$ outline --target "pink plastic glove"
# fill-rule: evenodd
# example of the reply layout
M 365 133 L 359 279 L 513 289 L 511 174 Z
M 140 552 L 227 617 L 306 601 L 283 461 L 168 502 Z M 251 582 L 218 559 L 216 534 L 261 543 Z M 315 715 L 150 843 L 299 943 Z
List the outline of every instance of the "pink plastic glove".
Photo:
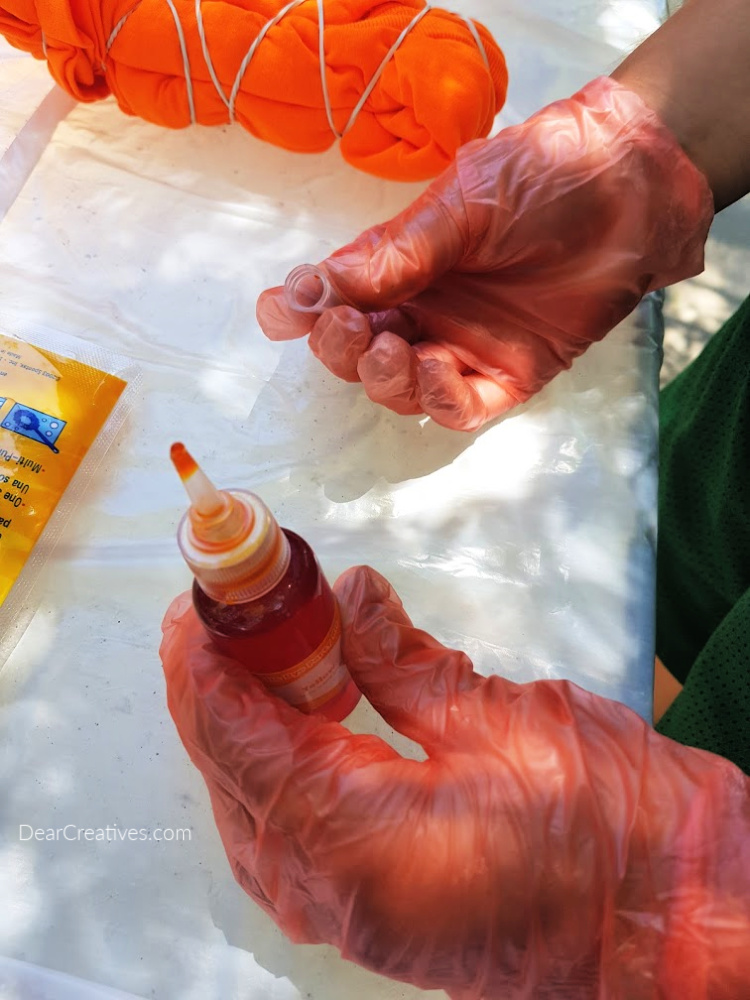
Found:
M 470 431 L 524 401 L 622 320 L 646 293 L 702 271 L 703 248 L 714 210 L 709 184 L 654 113 L 635 94 L 608 78 L 599 78 L 570 99 L 550 105 L 523 124 L 460 148 L 455 163 L 409 207 L 385 225 L 375 226 L 321 264 L 345 305 L 327 309 L 320 317 L 290 310 L 279 287 L 262 293 L 256 310 L 261 327 L 273 341 L 310 335 L 310 348 L 334 374 L 348 381 L 361 381 L 371 399 L 403 414 L 424 412 L 447 427 Z
M 360 688 L 390 724 L 425 747 L 427 761 L 406 760 L 374 736 L 353 736 L 341 725 L 301 714 L 269 694 L 245 670 L 212 650 L 185 594 L 167 613 L 162 650 L 170 711 L 193 762 L 203 772 L 228 858 L 239 883 L 295 942 L 327 942 L 364 967 L 424 988 L 443 988 L 460 1000 L 746 1000 L 750 995 L 750 780 L 728 761 L 662 738 L 629 709 L 564 682 L 512 683 L 475 674 L 466 655 L 447 649 L 412 625 L 390 584 L 368 567 L 345 573 L 335 585 L 344 620 L 344 656 Z

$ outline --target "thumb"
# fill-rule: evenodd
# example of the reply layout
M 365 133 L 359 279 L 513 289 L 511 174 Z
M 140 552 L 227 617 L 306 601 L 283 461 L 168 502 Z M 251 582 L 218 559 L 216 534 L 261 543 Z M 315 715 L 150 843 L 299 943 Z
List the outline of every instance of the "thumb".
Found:
M 447 648 L 427 633 L 413 625 L 399 598 L 387 580 L 370 567 L 360 566 L 346 571 L 337 579 L 334 589 L 340 605 L 344 629 L 343 651 L 345 661 L 356 683 L 373 706 L 388 723 L 404 735 L 421 744 L 430 755 L 449 744 L 449 734 L 457 722 L 464 722 L 468 706 L 463 697 L 485 684 L 485 679 L 473 671 L 471 662 L 465 653 Z
M 451 168 L 407 208 L 388 222 L 369 229 L 350 244 L 337 251 L 322 264 L 343 301 L 363 311 L 378 311 L 398 306 L 417 295 L 458 263 L 464 251 L 466 240 L 466 221 L 455 169 Z
M 372 227 L 318 265 L 328 276 L 336 299 L 342 304 L 363 312 L 382 312 L 402 304 L 423 291 L 458 262 L 464 251 L 465 218 L 462 213 L 449 207 L 451 202 L 463 205 L 456 178 L 450 183 L 448 172 L 406 209 L 387 223 Z M 311 334 L 319 318 L 315 312 L 299 312 L 288 304 L 283 286 L 264 290 L 259 298 L 256 309 L 258 323 L 267 337 L 274 341 L 297 339 Z

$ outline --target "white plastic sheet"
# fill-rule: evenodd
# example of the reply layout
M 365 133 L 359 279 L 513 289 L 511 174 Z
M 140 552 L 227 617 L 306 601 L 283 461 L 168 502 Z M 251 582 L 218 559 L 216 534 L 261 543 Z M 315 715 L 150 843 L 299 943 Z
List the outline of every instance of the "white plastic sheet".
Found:
M 374 408 L 357 387 L 336 382 L 298 343 L 282 347 L 265 342 L 253 318 L 256 295 L 300 261 L 320 259 L 365 226 L 390 216 L 419 190 L 355 174 L 337 154 L 302 158 L 260 144 L 237 129 L 166 132 L 124 116 L 110 103 L 73 109 L 41 156 L 0 225 L 1 308 L 5 323 L 41 321 L 136 358 L 147 373 L 141 408 L 112 451 L 69 538 L 58 547 L 40 609 L 0 679 L 3 737 L 0 747 L 0 899 L 0 953 L 158 1000 L 330 1000 L 410 998 L 422 995 L 346 964 L 331 949 L 293 947 L 231 881 L 200 779 L 187 762 L 167 715 L 157 653 L 160 618 L 170 598 L 190 582 L 173 540 L 184 497 L 167 459 L 169 442 L 182 437 L 220 483 L 257 488 L 285 523 L 311 540 L 331 578 L 351 563 L 369 561 L 394 582 L 416 621 L 473 656 L 479 669 L 519 679 L 564 675 L 649 714 L 656 468 L 656 390 L 660 329 L 657 303 L 650 302 L 526 407 L 484 432 L 469 438 Z M 537 0 L 521 7 L 480 0 L 457 5 L 487 23 L 507 52 L 513 88 L 501 124 L 517 120 L 611 67 L 657 9 L 644 2 L 565 5 Z M 20 824 L 36 828 L 188 829 L 189 841 L 103 841 L 20 838 Z
M 26 963 L 0 956 L 0 996 L 5 1000 L 139 1000 L 135 996 L 73 977 Z
M 41 70 L 39 65 L 23 54 L 2 43 L 0 50 L 0 157 L 2 164 L 0 179 L 0 220 L 13 203 L 37 162 L 58 123 L 74 105 L 74 101 L 55 86 L 49 75 Z

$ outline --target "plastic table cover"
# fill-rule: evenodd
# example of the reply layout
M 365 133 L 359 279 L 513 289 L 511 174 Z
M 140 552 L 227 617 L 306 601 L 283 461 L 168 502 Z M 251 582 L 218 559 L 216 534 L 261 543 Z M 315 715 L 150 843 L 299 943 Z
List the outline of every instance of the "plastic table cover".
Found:
M 158 653 L 160 619 L 170 599 L 190 582 L 173 537 L 185 500 L 167 458 L 170 441 L 183 438 L 220 485 L 245 485 L 260 492 L 284 523 L 309 538 L 331 578 L 353 562 L 370 562 L 393 581 L 416 622 L 472 655 L 478 668 L 517 679 L 564 676 L 649 714 L 652 666 L 657 394 L 661 328 L 659 302 L 653 298 L 530 403 L 480 434 L 461 436 L 417 418 L 399 418 L 371 404 L 358 387 L 338 383 L 301 344 L 266 343 L 253 317 L 257 294 L 301 261 L 313 260 L 407 204 L 419 190 L 355 173 L 336 152 L 304 158 L 258 143 L 238 129 L 167 131 L 124 117 L 112 103 L 74 108 L 50 83 L 44 68 L 3 48 L 0 67 L 0 307 L 3 329 L 43 323 L 138 359 L 146 375 L 141 403 L 103 465 L 51 563 L 34 620 L 0 676 L 0 824 L 0 996 L 66 996 L 71 980 L 50 987 L 58 972 L 159 1000 L 329 1000 L 415 998 L 421 993 L 343 962 L 331 948 L 292 946 L 231 880 L 199 774 L 190 767 L 167 714 Z M 540 0 L 518 5 L 478 0 L 456 5 L 487 23 L 505 49 L 511 70 L 511 98 L 497 125 L 511 124 L 613 67 L 621 53 L 657 25 L 661 7 L 646 0 L 587 0 L 576 5 Z M 147 841 L 24 840 L 20 825 L 39 829 L 144 828 Z M 393 737 L 362 708 L 354 723 Z M 156 830 L 189 830 L 172 842 L 154 839 Z

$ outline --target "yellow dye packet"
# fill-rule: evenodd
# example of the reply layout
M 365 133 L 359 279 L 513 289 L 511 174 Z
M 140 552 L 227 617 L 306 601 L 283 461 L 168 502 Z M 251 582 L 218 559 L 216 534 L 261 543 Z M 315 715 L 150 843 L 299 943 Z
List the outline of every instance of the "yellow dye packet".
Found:
M 35 610 L 30 598 L 36 578 L 98 464 L 117 433 L 131 405 L 130 399 L 141 377 L 136 364 L 82 341 L 45 330 L 19 334 L 0 325 L 0 665 L 18 640 Z

